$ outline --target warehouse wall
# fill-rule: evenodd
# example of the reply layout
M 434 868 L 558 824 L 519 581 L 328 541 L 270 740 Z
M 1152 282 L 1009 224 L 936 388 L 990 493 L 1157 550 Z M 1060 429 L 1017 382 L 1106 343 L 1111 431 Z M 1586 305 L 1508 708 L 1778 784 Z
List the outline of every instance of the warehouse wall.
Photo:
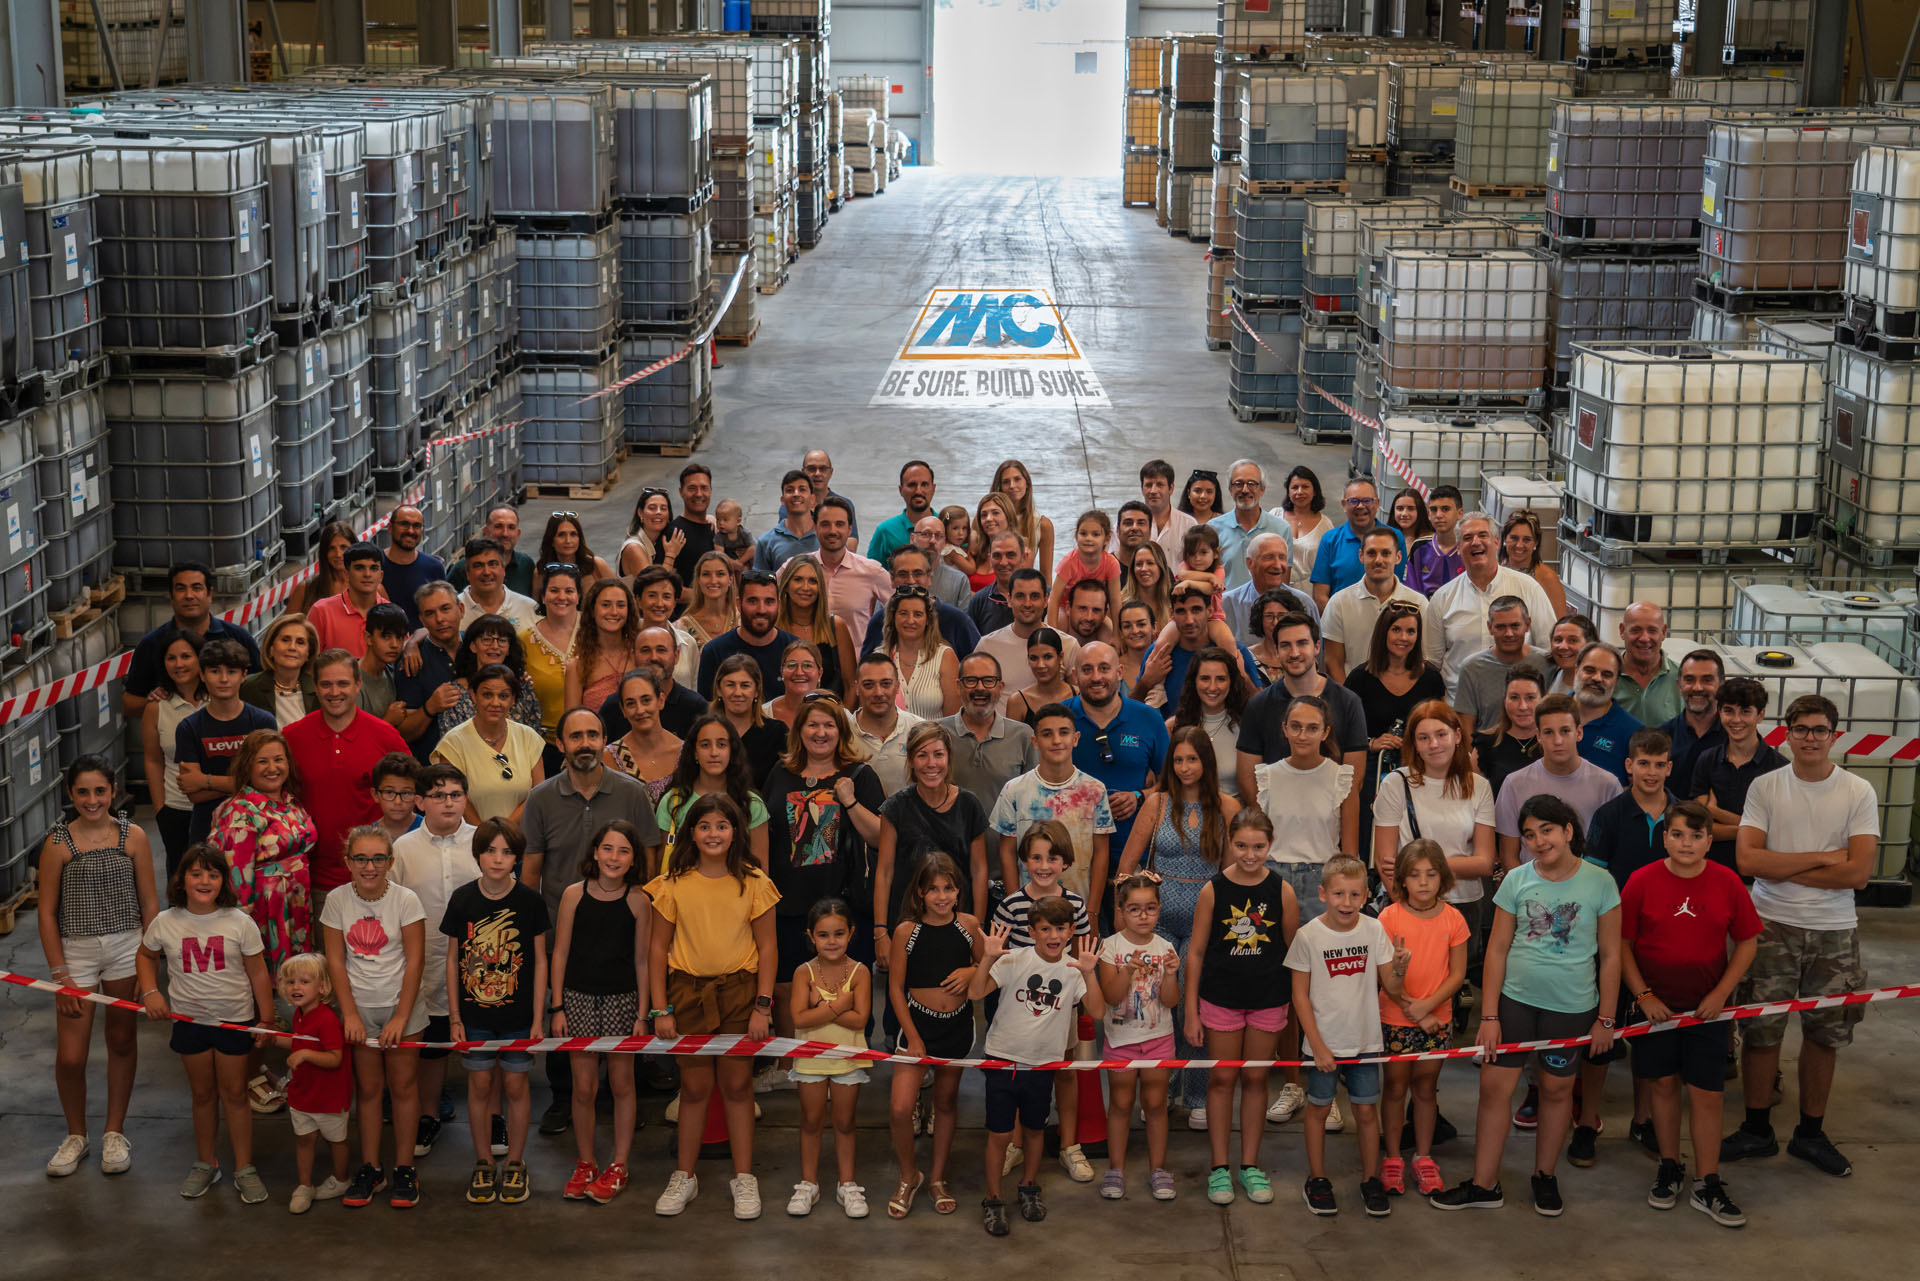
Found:
M 1129 18 L 1127 34 L 1131 36 L 1153 36 L 1177 33 L 1208 33 L 1217 30 L 1217 4 L 1209 0 L 1128 0 Z
M 882 75 L 895 87 L 890 104 L 892 125 L 915 140 L 920 164 L 934 162 L 930 78 L 931 71 L 930 0 L 834 0 L 831 43 L 832 71 L 835 78 L 857 75 Z

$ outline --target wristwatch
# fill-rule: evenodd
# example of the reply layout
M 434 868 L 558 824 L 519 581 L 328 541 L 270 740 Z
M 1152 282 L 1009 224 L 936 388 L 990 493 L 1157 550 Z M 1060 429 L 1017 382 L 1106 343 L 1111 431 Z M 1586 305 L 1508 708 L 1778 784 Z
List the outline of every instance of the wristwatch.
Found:
M 1596 1021 L 1604 1028 L 1611 1029 L 1615 1027 L 1615 1018 L 1604 1016 L 1599 1016 Z
M 757 1011 L 764 1013 L 770 1012 L 773 1005 L 773 1000 L 771 996 L 761 995 L 754 998 L 754 1006 Z

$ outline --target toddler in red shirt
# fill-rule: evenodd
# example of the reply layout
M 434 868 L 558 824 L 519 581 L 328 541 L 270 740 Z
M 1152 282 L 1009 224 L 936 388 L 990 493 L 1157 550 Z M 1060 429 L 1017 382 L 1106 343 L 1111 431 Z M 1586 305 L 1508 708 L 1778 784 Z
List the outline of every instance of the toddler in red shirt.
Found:
M 283 1041 L 292 1047 L 288 1059 L 290 1082 L 287 1094 L 289 1115 L 296 1138 L 298 1185 L 290 1198 L 289 1209 L 296 1214 L 306 1213 L 315 1201 L 340 1198 L 349 1187 L 348 1113 L 353 1095 L 352 1063 L 346 1053 L 344 1029 L 338 1013 L 327 1003 L 332 987 L 324 956 L 303 952 L 284 961 L 278 975 L 281 995 L 294 1007 L 293 1036 Z M 323 1137 L 331 1145 L 332 1173 L 316 1188 L 313 1178 L 317 1144 Z
M 1704 1020 L 1717 1017 L 1753 961 L 1762 924 L 1745 886 L 1732 870 L 1707 858 L 1712 842 L 1712 817 L 1700 803 L 1684 800 L 1669 807 L 1665 817 L 1665 858 L 1633 872 L 1621 894 L 1622 978 L 1649 1022 L 1661 1023 L 1689 1010 Z M 1658 1210 L 1676 1206 L 1685 1171 L 1679 1160 L 1681 1085 L 1686 1083 L 1698 1172 L 1688 1203 L 1724 1226 L 1741 1227 L 1746 1220 L 1717 1174 L 1723 1109 L 1723 1081 L 1731 1028 L 1727 1022 L 1709 1022 L 1640 1036 L 1633 1041 L 1632 1064 L 1635 1077 L 1651 1081 L 1653 1118 L 1661 1159 L 1647 1202 Z

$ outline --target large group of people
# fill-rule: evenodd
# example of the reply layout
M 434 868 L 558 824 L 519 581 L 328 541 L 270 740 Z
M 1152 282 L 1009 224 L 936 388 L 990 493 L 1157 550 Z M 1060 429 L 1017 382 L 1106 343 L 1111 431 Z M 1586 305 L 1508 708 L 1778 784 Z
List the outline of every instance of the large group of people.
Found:
M 1702 647 L 1672 660 L 1660 602 L 1636 602 L 1613 638 L 1567 607 L 1530 515 L 1496 524 L 1447 486 L 1381 501 L 1372 479 L 1346 482 L 1335 510 L 1311 469 L 1294 467 L 1274 508 L 1258 462 L 1178 477 L 1158 458 L 1139 469 L 1139 499 L 1057 525 L 1036 510 L 1029 469 L 1009 459 L 976 505 L 937 505 L 934 468 L 916 459 L 898 469 L 900 503 L 857 551 L 857 516 L 820 449 L 779 477 L 779 520 L 755 540 L 699 462 L 637 499 L 625 543 L 602 560 L 574 512 L 553 513 L 530 559 L 513 508 L 495 510 L 450 566 L 421 551 L 422 512 L 396 508 L 383 549 L 330 528 L 305 597 L 255 638 L 210 615 L 210 572 L 182 563 L 169 576 L 173 618 L 136 645 L 123 702 L 139 723 L 160 851 L 125 817 L 106 766 L 82 759 L 66 777 L 71 808 L 40 857 L 40 937 L 55 979 L 167 1015 L 192 1088 L 196 1157 L 180 1192 L 198 1198 L 224 1175 L 215 1143 L 223 1121 L 240 1199 L 268 1198 L 251 1150 L 253 1117 L 286 1110 L 297 1138 L 296 1214 L 320 1201 L 418 1203 L 418 1162 L 441 1140 L 449 1052 L 398 1044 L 564 1035 L 777 1034 L 947 1060 L 971 1055 L 982 1001 L 988 1074 L 982 1222 L 995 1236 L 1017 1215 L 1041 1219 L 1040 1134 L 1056 1122 L 1066 1175 L 1126 1198 L 1129 1127 L 1142 1118 L 1152 1198 L 1178 1195 L 1166 1156 L 1171 1113 L 1208 1136 L 1210 1201 L 1274 1199 L 1259 1153 L 1266 1127 L 1302 1120 L 1311 1212 L 1336 1213 L 1327 1133 L 1357 1130 L 1360 1204 L 1380 1216 L 1411 1191 L 1442 1209 L 1499 1207 L 1508 1126 L 1535 1129 L 1531 1205 L 1560 1214 L 1557 1162 L 1592 1165 L 1616 1032 L 1637 1021 L 1863 986 L 1852 893 L 1866 881 L 1880 830 L 1873 790 L 1829 759 L 1839 712 L 1818 695 L 1782 707 L 1787 756 L 1759 738 L 1768 692 Z M 1633 1141 L 1659 1158 L 1648 1202 L 1743 1224 L 1720 1166 L 1772 1156 L 1783 1016 L 1691 1027 L 1632 1038 Z M 736 1217 L 761 1213 L 752 1149 L 755 1090 L 799 1090 L 801 1173 L 786 1210 L 804 1216 L 822 1196 L 822 1138 L 832 1129 L 833 1199 L 852 1218 L 870 1213 L 856 1165 L 855 1099 L 877 1070 L 857 1061 L 681 1057 L 642 1068 L 677 1075 L 678 1156 L 655 1211 L 686 1208 L 711 1098 L 727 1122 Z M 627 1185 L 637 1101 L 632 1056 L 547 1053 L 541 1134 L 575 1133 L 578 1159 L 562 1195 L 606 1203 Z M 960 1068 L 891 1068 L 892 1217 L 957 1209 L 951 1164 Z M 474 1203 L 527 1199 L 531 1054 L 464 1051 Z M 1432 1152 L 1455 1132 L 1436 1106 L 1438 1062 L 1358 1063 L 1367 1056 L 1589 1035 L 1588 1048 L 1493 1057 L 1481 1072 L 1471 1168 L 1449 1187 Z M 1837 1058 L 1861 1012 L 1854 1007 L 1806 1014 L 1790 1154 L 1833 1176 L 1851 1169 L 1822 1127 Z M 72 1176 L 89 1152 L 85 1069 L 95 1006 L 62 996 L 56 1074 L 68 1131 L 46 1171 Z M 136 1040 L 130 1012 L 108 1011 L 104 1172 L 126 1171 Z M 1097 1172 L 1078 1139 L 1077 1076 L 1024 1066 L 1093 1055 L 1143 1064 L 1109 1074 L 1109 1158 Z M 1303 1060 L 1303 1068 L 1171 1071 L 1164 1059 Z M 1738 1066 L 1745 1114 L 1722 1136 L 1720 1094 Z M 594 1132 L 602 1072 L 614 1104 L 610 1152 Z M 1682 1114 L 1694 1127 L 1695 1179 L 1679 1163 Z M 291 1039 L 210 1025 L 274 1023 Z

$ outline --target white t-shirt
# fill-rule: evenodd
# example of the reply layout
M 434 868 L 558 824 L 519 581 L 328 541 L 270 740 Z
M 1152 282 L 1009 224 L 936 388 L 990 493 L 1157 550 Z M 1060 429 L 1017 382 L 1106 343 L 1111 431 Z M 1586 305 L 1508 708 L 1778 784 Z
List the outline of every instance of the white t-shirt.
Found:
M 1440 667 L 1450 695 L 1455 692 L 1460 668 L 1468 657 L 1492 646 L 1486 619 L 1488 606 L 1500 596 L 1516 595 L 1526 603 L 1530 619 L 1529 642 L 1537 649 L 1548 650 L 1555 615 L 1549 599 L 1534 577 L 1500 565 L 1484 591 L 1476 587 L 1464 571 L 1436 590 L 1429 600 L 1424 621 L 1424 652 L 1427 662 Z
M 1473 793 L 1469 799 L 1443 794 L 1444 781 L 1428 779 L 1412 786 L 1411 794 L 1422 837 L 1437 841 L 1448 858 L 1471 857 L 1474 852 L 1474 828 L 1483 824 L 1491 829 L 1495 823 L 1495 797 L 1487 778 L 1475 773 L 1471 778 Z M 1400 773 L 1398 783 L 1391 777 L 1382 779 L 1374 803 L 1375 827 L 1398 828 L 1397 847 L 1415 838 L 1406 816 L 1407 791 L 1400 785 L 1410 781 L 1409 776 Z M 1481 877 L 1459 879 L 1447 898 L 1452 903 L 1476 902 L 1485 895 Z
M 1869 783 L 1839 766 L 1823 781 L 1813 784 L 1798 777 L 1790 766 L 1761 775 L 1749 788 L 1740 826 L 1764 830 L 1766 848 L 1783 851 L 1816 851 L 1846 848 L 1851 836 L 1880 836 L 1878 801 Z M 1754 906 L 1763 919 L 1794 927 L 1813 930 L 1850 930 L 1858 924 L 1853 890 L 1824 889 L 1756 878 L 1751 887 Z
M 1334 929 L 1324 915 L 1300 926 L 1286 955 L 1287 968 L 1309 974 L 1309 1001 L 1323 1042 L 1335 1057 L 1348 1057 L 1381 1052 L 1383 1043 L 1379 1012 L 1380 969 L 1391 962 L 1394 948 L 1378 920 L 1361 914 L 1353 928 L 1344 932 Z
M 444 917 L 452 892 L 479 878 L 479 868 L 471 850 L 474 826 L 463 821 L 453 834 L 443 838 L 433 836 L 423 824 L 394 840 L 394 861 L 390 875 L 393 882 L 412 890 L 420 902 L 428 926 L 419 1003 L 430 1018 L 449 1015 L 446 981 L 446 942 L 436 929 Z
M 1400 601 L 1419 607 L 1427 605 L 1427 598 L 1419 592 L 1396 580 L 1387 600 L 1381 601 L 1372 595 L 1364 581 L 1352 584 L 1332 595 L 1323 614 L 1323 640 L 1339 643 L 1344 647 L 1348 670 L 1359 666 L 1369 655 L 1372 636 L 1379 617 L 1389 602 Z
M 1001 992 L 997 1013 L 986 1034 L 985 1056 L 1022 1064 L 1034 1064 L 1064 1059 L 1074 1028 L 1075 1008 L 1086 992 L 1083 974 L 1064 959 L 1046 962 L 1033 947 L 1011 950 L 993 963 L 990 973 Z
M 263 937 L 251 916 L 237 908 L 225 908 L 199 915 L 182 908 L 170 908 L 157 914 L 142 936 L 144 946 L 165 956 L 169 975 L 168 1003 L 174 1012 L 193 1018 L 250 1024 L 258 1012 L 243 958 L 264 952 Z
M 378 900 L 366 901 L 350 883 L 328 893 L 321 915 L 321 923 L 342 931 L 345 965 L 355 1004 L 362 1010 L 395 1007 L 403 985 L 405 958 L 402 930 L 408 924 L 424 921 L 426 913 L 414 891 L 390 880 L 387 892 Z
M 1150 966 L 1145 978 L 1136 982 L 1120 1001 L 1112 1004 L 1102 1022 L 1107 1044 L 1111 1046 L 1133 1045 L 1172 1035 L 1175 1029 L 1173 1014 L 1160 1000 L 1160 988 L 1165 975 L 1178 970 L 1180 957 L 1170 941 L 1156 934 L 1144 947 L 1134 945 L 1118 932 L 1103 940 L 1098 959 L 1125 971 L 1130 959 L 1143 958 Z
M 1290 758 L 1255 768 L 1259 805 L 1273 821 L 1275 834 L 1267 859 L 1274 864 L 1323 864 L 1340 850 L 1342 804 L 1353 790 L 1354 767 L 1323 758 L 1313 769 L 1303 771 L 1292 765 Z

